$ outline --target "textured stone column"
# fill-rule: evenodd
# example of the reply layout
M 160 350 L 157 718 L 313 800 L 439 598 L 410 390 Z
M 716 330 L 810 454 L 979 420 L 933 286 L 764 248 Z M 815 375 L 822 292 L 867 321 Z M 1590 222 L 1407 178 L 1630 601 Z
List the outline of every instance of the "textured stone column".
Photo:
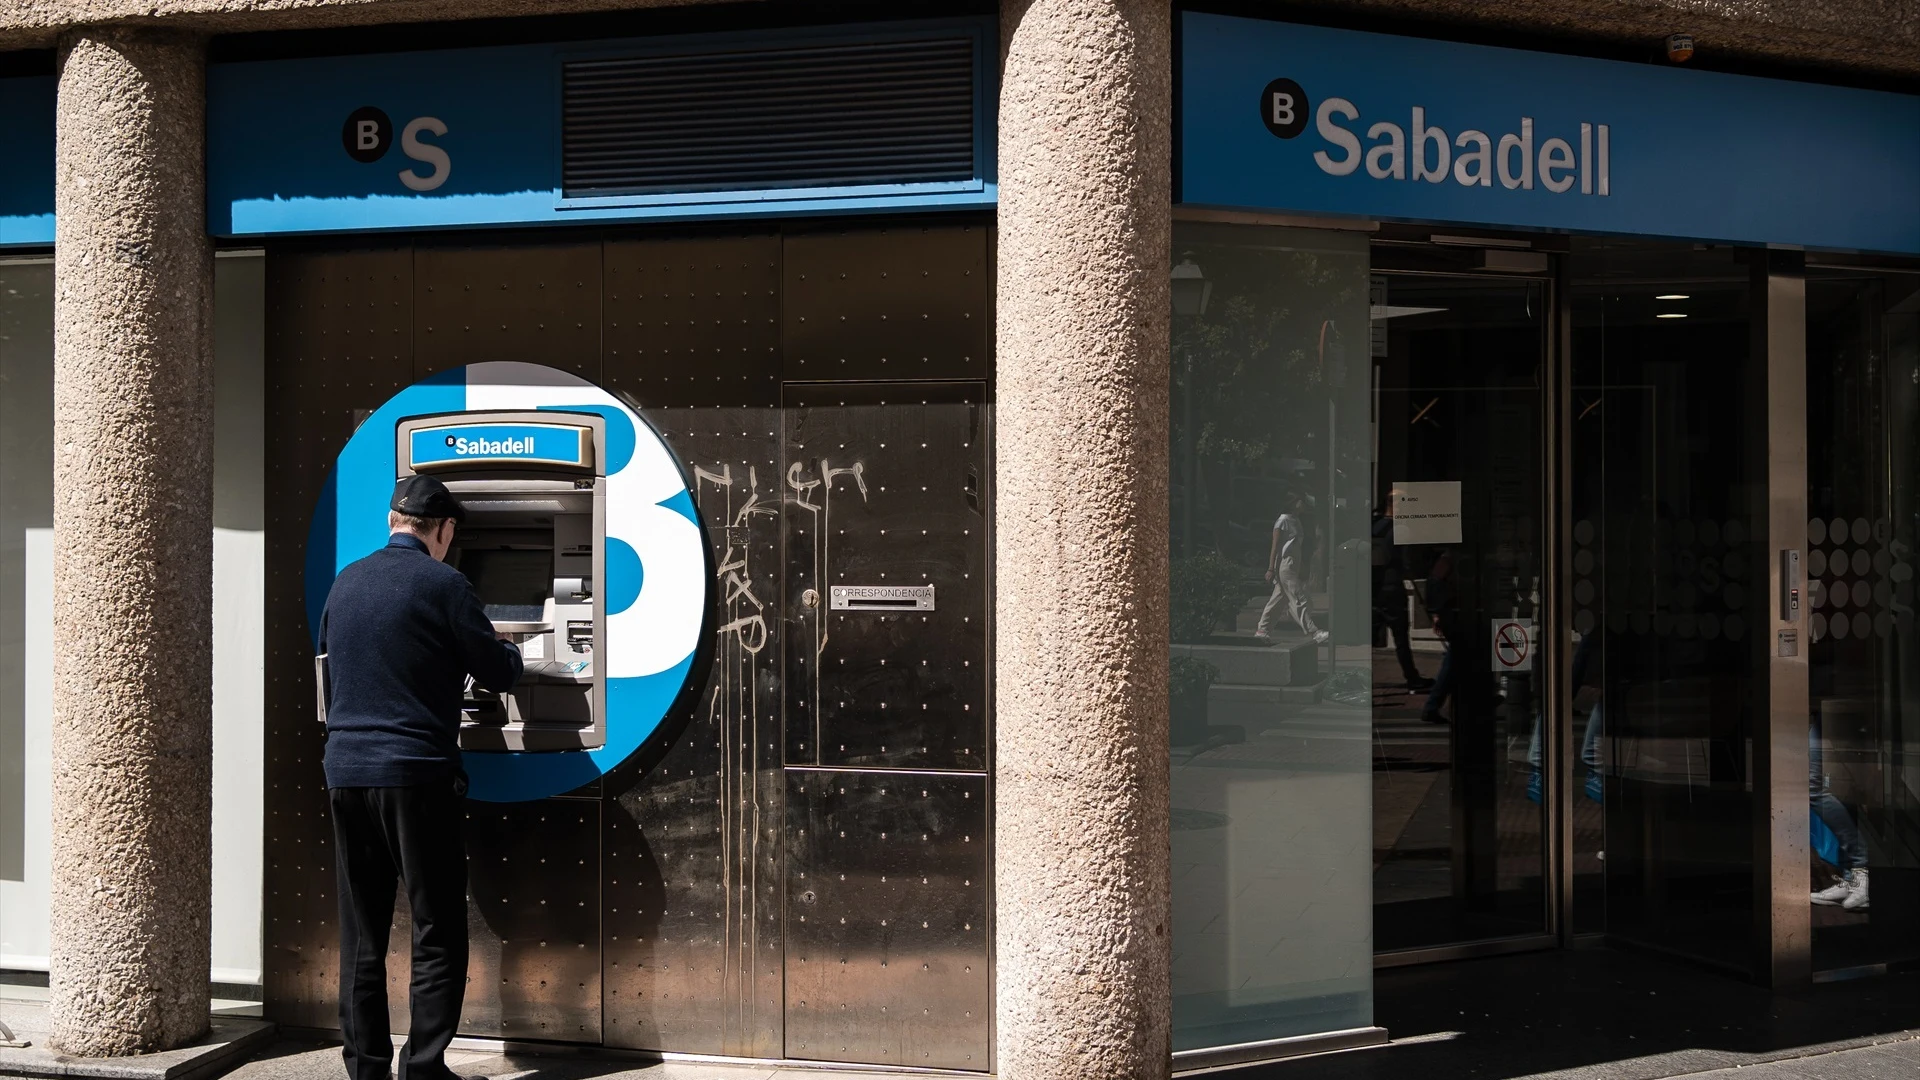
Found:
M 1171 14 L 1167 0 L 1005 0 L 999 135 L 996 584 L 997 686 L 997 1067 L 1006 1080 L 1154 1077 L 1169 1073 L 1170 941 L 1167 695 Z
M 52 1043 L 62 1052 L 103 1057 L 172 1048 L 199 1035 L 208 1027 L 210 962 L 212 393 L 210 340 L 212 263 L 204 222 L 204 47 L 196 40 L 130 27 L 80 31 L 62 43 L 57 105 L 51 1001 Z

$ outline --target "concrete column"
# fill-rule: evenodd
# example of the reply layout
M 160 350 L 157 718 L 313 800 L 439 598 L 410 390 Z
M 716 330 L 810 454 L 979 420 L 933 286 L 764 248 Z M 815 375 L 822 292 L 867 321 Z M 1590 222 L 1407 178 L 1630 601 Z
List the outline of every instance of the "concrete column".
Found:
M 1168 0 L 1004 0 L 999 142 L 996 581 L 997 735 L 997 1068 L 1006 1080 L 1166 1077 L 1169 1068 L 1168 488 L 1171 34 Z
M 197 39 L 116 26 L 76 32 L 61 43 L 56 134 L 53 777 L 51 1021 L 54 1048 L 82 1056 L 124 1055 L 179 1046 L 207 1030 L 210 979 L 212 387 L 211 372 L 211 254 L 204 223 L 204 47 Z

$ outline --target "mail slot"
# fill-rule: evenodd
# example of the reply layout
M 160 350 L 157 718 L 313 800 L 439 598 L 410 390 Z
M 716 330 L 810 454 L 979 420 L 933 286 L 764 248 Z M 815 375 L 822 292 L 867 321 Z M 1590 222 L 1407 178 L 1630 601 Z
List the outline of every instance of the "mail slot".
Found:
M 935 585 L 918 586 L 831 586 L 829 599 L 831 610 L 872 611 L 935 611 Z

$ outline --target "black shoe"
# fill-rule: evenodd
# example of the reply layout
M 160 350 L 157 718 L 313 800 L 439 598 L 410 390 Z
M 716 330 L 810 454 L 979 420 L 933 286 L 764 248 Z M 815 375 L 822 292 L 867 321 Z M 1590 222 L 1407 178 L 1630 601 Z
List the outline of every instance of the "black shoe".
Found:
M 1449 721 L 1443 716 L 1436 713 L 1429 713 L 1423 712 L 1420 718 L 1422 722 L 1431 724 L 1442 725 L 1446 725 Z
M 1407 690 L 1415 692 L 1423 692 L 1432 689 L 1436 684 L 1434 679 L 1416 676 L 1407 680 L 1405 684 Z

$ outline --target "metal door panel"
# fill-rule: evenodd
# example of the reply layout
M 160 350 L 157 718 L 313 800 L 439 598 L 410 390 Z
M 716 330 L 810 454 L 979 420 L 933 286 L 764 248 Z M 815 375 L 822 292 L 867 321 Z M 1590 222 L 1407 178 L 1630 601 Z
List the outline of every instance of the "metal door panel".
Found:
M 778 415 L 774 409 L 647 409 L 694 482 L 696 502 L 712 543 L 717 587 L 713 670 L 693 701 L 686 731 L 651 772 L 639 776 L 641 762 L 614 775 L 606 836 L 606 1042 L 615 1046 L 695 1053 L 778 1057 L 781 1015 L 781 781 L 779 777 L 777 663 L 780 623 L 773 613 L 779 596 L 777 450 Z
M 788 645 L 787 717 L 788 763 L 881 767 L 985 769 L 988 733 L 986 656 L 987 502 L 986 412 L 976 384 L 892 384 L 872 387 L 788 387 L 786 532 Z M 933 585 L 933 611 L 832 611 L 831 589 L 840 586 Z
M 452 368 L 488 361 L 518 361 L 549 365 L 595 381 L 601 380 L 601 244 L 595 243 L 559 245 L 462 247 L 422 246 L 416 249 L 414 295 L 418 321 L 415 329 L 416 379 Z
M 787 236 L 783 256 L 784 377 L 789 380 L 985 380 L 992 370 L 992 320 L 988 229 L 977 224 L 849 229 Z
M 987 781 L 985 775 L 921 773 L 913 774 L 791 769 L 787 772 L 789 834 L 787 1012 L 786 1054 L 793 1058 L 986 1071 L 989 1067 L 991 998 Z

